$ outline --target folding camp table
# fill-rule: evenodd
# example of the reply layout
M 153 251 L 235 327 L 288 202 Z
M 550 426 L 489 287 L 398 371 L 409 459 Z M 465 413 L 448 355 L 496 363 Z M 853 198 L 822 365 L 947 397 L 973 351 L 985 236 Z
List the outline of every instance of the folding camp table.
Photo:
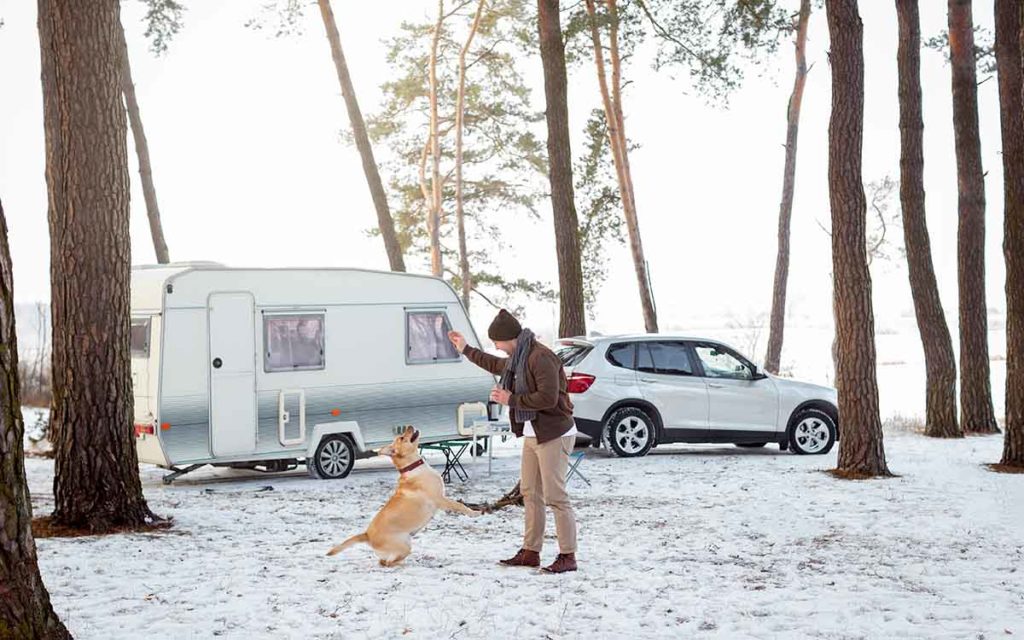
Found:
M 437 442 L 424 444 L 420 446 L 420 450 L 433 450 L 443 452 L 446 461 L 444 469 L 441 474 L 445 483 L 450 483 L 451 479 L 451 473 L 454 471 L 456 475 L 461 481 L 466 482 L 469 476 L 465 469 L 461 463 L 460 459 L 470 445 L 470 441 L 466 440 L 446 440 Z
M 491 475 L 492 471 L 494 436 L 498 435 L 504 437 L 511 434 L 511 425 L 507 418 L 496 420 L 489 420 L 486 418 L 481 418 L 473 421 L 471 426 L 472 434 L 472 451 L 474 459 L 478 460 L 477 452 L 479 451 L 477 444 L 478 438 L 483 439 L 487 445 L 488 469 L 488 475 Z

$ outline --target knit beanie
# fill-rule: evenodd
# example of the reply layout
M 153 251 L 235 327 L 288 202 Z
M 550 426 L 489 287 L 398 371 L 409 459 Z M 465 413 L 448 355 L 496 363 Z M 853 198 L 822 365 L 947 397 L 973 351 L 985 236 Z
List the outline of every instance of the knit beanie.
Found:
M 504 309 L 501 309 L 488 328 L 488 335 L 491 340 L 498 341 L 514 340 L 518 337 L 522 330 L 520 323 L 514 316 Z

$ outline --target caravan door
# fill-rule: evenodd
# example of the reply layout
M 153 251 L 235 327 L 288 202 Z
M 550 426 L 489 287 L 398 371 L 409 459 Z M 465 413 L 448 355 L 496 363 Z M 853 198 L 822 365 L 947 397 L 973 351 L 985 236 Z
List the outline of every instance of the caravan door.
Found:
M 249 293 L 236 293 L 219 293 L 210 295 L 208 303 L 210 353 L 210 412 L 212 452 L 214 456 L 228 456 L 252 453 L 257 449 L 257 424 L 255 382 L 255 336 L 254 297 Z

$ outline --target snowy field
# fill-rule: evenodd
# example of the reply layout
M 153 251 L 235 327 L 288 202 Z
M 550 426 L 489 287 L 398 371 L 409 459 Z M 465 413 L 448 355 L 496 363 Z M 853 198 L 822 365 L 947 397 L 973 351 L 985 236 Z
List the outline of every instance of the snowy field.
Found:
M 1024 477 L 991 473 L 981 465 L 999 459 L 1002 437 L 971 438 L 959 442 L 933 441 L 906 433 L 885 438 L 890 467 L 900 478 L 862 482 L 837 481 L 821 471 L 835 464 L 835 451 L 826 457 L 798 457 L 771 447 L 753 451 L 726 446 L 679 445 L 657 449 L 645 459 L 621 460 L 590 452 L 582 468 L 594 485 L 570 484 L 580 524 L 580 573 L 556 576 L 496 566 L 496 560 L 514 553 L 521 539 L 522 511 L 517 507 L 474 519 L 442 513 L 414 540 L 413 556 L 400 568 L 379 568 L 368 547 L 359 545 L 332 559 L 323 555 L 330 546 L 361 530 L 394 488 L 397 473 L 382 459 L 360 461 L 349 478 L 336 482 L 313 481 L 301 473 L 267 475 L 220 469 L 203 470 L 165 488 L 157 468 L 142 467 L 146 496 L 155 512 L 175 519 L 175 527 L 167 533 L 39 541 L 41 567 L 55 607 L 76 638 L 494 638 L 996 638 L 1024 636 Z M 513 442 L 498 450 L 492 477 L 481 463 L 468 483 L 455 482 L 449 493 L 468 501 L 495 499 L 517 480 L 518 453 Z M 36 515 L 52 510 L 52 461 L 26 460 Z M 548 562 L 557 551 L 550 536 L 543 557 Z

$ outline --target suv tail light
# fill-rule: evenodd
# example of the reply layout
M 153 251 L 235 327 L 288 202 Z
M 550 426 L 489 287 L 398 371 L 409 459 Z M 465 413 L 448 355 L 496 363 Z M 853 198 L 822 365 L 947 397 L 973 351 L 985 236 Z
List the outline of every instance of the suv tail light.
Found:
M 595 376 L 581 373 L 573 373 L 568 379 L 567 389 L 568 393 L 580 394 L 586 392 L 596 380 Z

